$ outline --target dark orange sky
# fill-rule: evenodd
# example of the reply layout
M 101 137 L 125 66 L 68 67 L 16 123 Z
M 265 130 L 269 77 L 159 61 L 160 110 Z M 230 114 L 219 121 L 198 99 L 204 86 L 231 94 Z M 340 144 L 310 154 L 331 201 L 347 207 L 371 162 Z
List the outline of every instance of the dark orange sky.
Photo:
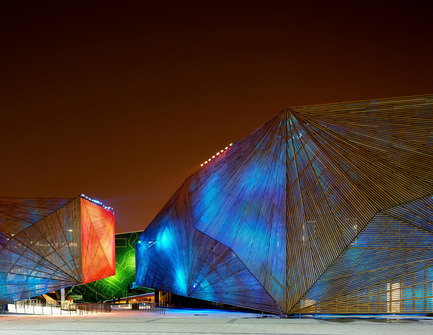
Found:
M 236 142 L 286 107 L 322 103 L 433 93 L 433 6 L 430 1 L 354 1 L 293 3 L 289 1 L 210 1 L 183 2 L 111 1 L 73 2 L 53 1 L 9 1 L 0 3 L 1 69 L 0 93 L 1 141 L 1 196 L 29 196 L 68 197 L 84 193 L 115 208 L 117 232 L 143 230 L 182 182 L 199 167 L 201 162 L 231 142 Z

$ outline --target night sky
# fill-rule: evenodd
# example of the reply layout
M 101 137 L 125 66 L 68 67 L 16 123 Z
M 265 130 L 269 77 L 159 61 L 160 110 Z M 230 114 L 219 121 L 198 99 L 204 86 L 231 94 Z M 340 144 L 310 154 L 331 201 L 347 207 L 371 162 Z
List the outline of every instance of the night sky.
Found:
M 304 105 L 433 93 L 433 1 L 331 1 L 309 2 L 274 1 L 109 1 L 19 1 L 0 2 L 1 72 L 0 90 L 1 148 L 1 196 L 48 197 L 72 197 L 83 193 L 115 208 L 117 232 L 143 230 L 186 178 L 197 170 L 202 162 L 230 143 L 238 141 L 286 107 Z

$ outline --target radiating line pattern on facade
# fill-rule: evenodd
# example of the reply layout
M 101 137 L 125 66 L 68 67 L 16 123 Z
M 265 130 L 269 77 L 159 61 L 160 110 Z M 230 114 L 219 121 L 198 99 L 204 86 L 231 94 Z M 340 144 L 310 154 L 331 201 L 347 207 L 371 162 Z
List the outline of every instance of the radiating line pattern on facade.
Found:
M 430 240 L 432 232 L 433 158 L 433 95 L 287 108 L 249 135 L 210 161 L 186 181 L 143 233 L 137 246 L 137 281 L 143 285 L 165 290 L 182 295 L 196 297 L 196 258 L 202 259 L 209 270 L 204 277 L 219 273 L 218 267 L 205 257 L 212 253 L 205 247 L 214 243 L 226 247 L 245 269 L 235 276 L 227 272 L 210 282 L 202 281 L 203 299 L 269 311 L 298 312 L 335 312 L 396 311 L 399 303 L 401 313 L 416 299 L 424 299 L 424 310 L 414 303 L 411 311 L 432 311 L 431 280 L 430 260 L 433 256 Z M 408 272 L 417 274 L 421 270 L 426 277 L 424 295 L 415 290 L 411 297 L 402 279 Z M 235 278 L 236 283 L 255 285 L 255 300 L 239 286 L 223 286 L 225 278 Z M 379 291 L 370 295 L 371 302 L 363 295 L 353 298 L 355 292 L 382 285 Z M 379 235 L 382 246 L 370 246 L 367 242 L 377 241 Z M 198 233 L 204 234 L 208 240 L 204 244 Z M 363 271 L 357 262 L 363 260 Z M 227 297 L 231 291 L 234 298 Z M 347 302 L 337 304 L 342 299 Z
M 114 274 L 114 213 L 81 197 L 73 198 L 8 198 L 2 197 L 0 203 L 0 304 L 6 303 L 29 298 L 58 289 L 97 280 Z

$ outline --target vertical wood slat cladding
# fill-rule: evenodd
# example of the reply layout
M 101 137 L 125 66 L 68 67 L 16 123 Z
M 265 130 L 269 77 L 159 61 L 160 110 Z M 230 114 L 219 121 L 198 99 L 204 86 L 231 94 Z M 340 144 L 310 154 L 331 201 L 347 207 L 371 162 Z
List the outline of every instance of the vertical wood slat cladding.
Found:
M 423 271 L 430 282 L 429 258 L 433 256 L 428 240 L 431 234 L 433 182 L 433 95 L 418 96 L 289 108 L 281 112 L 258 129 L 207 164 L 189 178 L 143 233 L 139 266 L 141 270 L 140 280 L 153 287 L 166 285 L 168 276 L 170 284 L 165 289 L 193 297 L 197 286 L 196 278 L 212 277 L 218 271 L 205 254 L 211 252 L 203 245 L 223 245 L 245 268 L 241 280 L 254 282 L 256 300 L 246 299 L 245 290 L 222 285 L 207 289 L 204 299 L 270 311 L 280 308 L 282 312 L 309 311 L 349 311 L 348 304 L 361 299 L 359 311 L 370 310 L 367 296 L 356 292 L 374 287 L 386 278 L 388 289 L 368 295 L 378 309 L 397 310 L 397 298 L 409 292 L 398 279 L 405 273 Z M 374 240 L 379 233 L 387 241 L 388 249 L 359 249 L 360 237 Z M 368 257 L 370 269 L 366 273 L 354 270 L 349 277 L 339 273 L 352 264 L 361 267 L 353 257 Z M 173 253 L 164 255 L 162 239 L 166 230 L 173 232 Z M 400 225 L 398 238 L 408 241 L 407 245 L 391 243 L 394 235 L 386 235 L 396 225 Z M 180 289 L 175 269 L 181 267 L 185 277 Z M 384 262 L 388 262 L 386 276 L 381 275 Z M 381 299 L 392 299 L 379 304 L 375 301 L 379 293 Z M 425 311 L 431 311 L 431 303 L 425 302 Z M 208 239 L 197 238 L 197 232 L 204 234 Z M 210 271 L 198 273 L 203 267 Z

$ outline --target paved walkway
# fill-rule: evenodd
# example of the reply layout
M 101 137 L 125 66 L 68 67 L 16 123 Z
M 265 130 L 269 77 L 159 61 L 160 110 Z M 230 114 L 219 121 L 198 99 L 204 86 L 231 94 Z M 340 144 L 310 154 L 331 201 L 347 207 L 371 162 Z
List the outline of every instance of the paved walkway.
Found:
M 179 310 L 168 310 L 165 315 L 133 310 L 116 310 L 111 313 L 95 315 L 73 316 L 46 316 L 11 314 L 0 315 L 0 334 L 14 335 L 19 334 L 32 335 L 53 334 L 66 335 L 103 334 L 111 335 L 130 334 L 156 334 L 160 335 L 169 334 L 193 335 L 204 334 L 208 335 L 221 334 L 249 335 L 268 334 L 330 334 L 337 335 L 341 334 L 368 335 L 382 334 L 423 335 L 433 334 L 433 318 L 413 318 L 380 320 L 374 319 L 359 319 L 349 318 L 324 320 L 320 319 L 284 319 L 246 313 L 218 311 L 195 310 L 191 311 Z

